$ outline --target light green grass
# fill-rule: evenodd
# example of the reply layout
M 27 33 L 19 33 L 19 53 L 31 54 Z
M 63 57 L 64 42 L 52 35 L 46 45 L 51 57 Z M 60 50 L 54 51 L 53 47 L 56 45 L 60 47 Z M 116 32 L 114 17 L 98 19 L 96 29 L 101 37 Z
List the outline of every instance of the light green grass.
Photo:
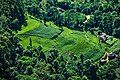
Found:
M 59 2 L 66 2 L 63 0 L 56 0 Z
M 88 33 L 72 30 L 68 29 L 69 28 L 63 27 L 63 30 L 65 30 L 54 39 L 50 39 L 54 36 L 61 32 L 60 28 L 58 28 L 55 24 L 51 22 L 47 22 L 48 27 L 44 26 L 44 24 L 39 22 L 40 21 L 38 21 L 28 18 L 28 21 L 27 19 L 28 26 L 25 27 L 25 26 L 22 27 L 22 31 L 19 31 L 17 35 L 22 41 L 20 41 L 20 45 L 21 44 L 26 48 L 28 45 L 29 47 L 30 37 L 32 40 L 32 46 L 42 46 L 44 52 L 47 54 L 47 50 L 48 51 L 52 48 L 56 48 L 59 52 L 59 53 L 63 55 L 67 58 L 68 54 L 71 52 L 72 52 L 78 57 L 79 57 L 81 53 L 85 54 L 85 58 L 91 58 L 95 60 L 101 57 L 104 53 L 105 45 L 101 43 L 102 45 L 102 47 L 101 48 L 99 42 L 98 44 L 98 39 L 94 36 Z
M 94 36 L 88 33 L 79 32 L 79 31 L 70 30 L 66 28 L 64 28 L 64 32 L 55 40 L 59 42 L 57 47 L 56 47 L 60 52 L 61 53 L 67 56 L 69 55 L 68 53 L 70 52 L 74 52 L 76 56 L 79 56 L 81 53 L 85 54 L 85 58 L 92 58 L 96 59 L 99 57 L 97 56 L 102 56 L 103 51 L 104 53 L 104 47 L 106 46 L 102 44 L 102 46 L 103 48 L 100 47 L 98 43 L 98 39 Z M 88 39 L 86 39 L 87 36 Z M 86 37 L 85 36 L 86 34 Z
M 59 29 L 55 28 L 48 26 L 50 27 L 46 27 L 43 23 L 43 25 L 39 26 L 32 30 L 26 32 L 22 35 L 26 35 L 37 36 L 47 38 L 51 38 L 55 35 L 56 35 L 61 32 Z

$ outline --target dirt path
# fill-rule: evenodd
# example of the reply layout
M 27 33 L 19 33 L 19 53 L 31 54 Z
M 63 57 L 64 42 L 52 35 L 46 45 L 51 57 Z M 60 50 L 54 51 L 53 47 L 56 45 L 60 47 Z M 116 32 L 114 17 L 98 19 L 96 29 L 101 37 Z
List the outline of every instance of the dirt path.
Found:
M 86 19 L 87 18 L 83 23 L 85 23 L 90 19 L 90 15 L 86 15 Z

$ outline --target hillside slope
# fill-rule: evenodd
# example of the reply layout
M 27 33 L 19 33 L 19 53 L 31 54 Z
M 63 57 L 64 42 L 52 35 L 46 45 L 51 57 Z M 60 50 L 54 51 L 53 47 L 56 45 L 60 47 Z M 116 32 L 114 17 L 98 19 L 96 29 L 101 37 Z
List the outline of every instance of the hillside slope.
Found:
M 46 26 L 41 22 L 38 21 L 34 19 L 32 19 L 28 17 L 28 19 L 27 21 L 28 25 L 26 26 L 22 26 L 22 31 L 18 31 L 18 32 L 17 36 L 21 39 L 20 44 L 22 44 L 26 49 L 27 45 L 28 47 L 30 43 L 30 37 L 32 40 L 32 46 L 40 46 L 38 45 L 42 46 L 44 52 L 46 52 L 50 50 L 52 48 L 56 48 L 59 52 L 61 54 L 65 54 L 63 55 L 67 57 L 71 52 L 72 54 L 72 51 L 75 55 L 79 57 L 81 53 L 85 54 L 85 58 L 89 58 L 89 59 L 93 58 L 95 60 L 99 58 L 104 54 L 105 48 L 105 44 L 101 43 L 99 43 L 99 40 L 94 36 L 88 33 L 84 32 L 77 31 L 73 30 L 71 30 L 65 27 L 61 28 L 57 27 L 56 25 L 51 22 L 46 22 L 47 26 Z

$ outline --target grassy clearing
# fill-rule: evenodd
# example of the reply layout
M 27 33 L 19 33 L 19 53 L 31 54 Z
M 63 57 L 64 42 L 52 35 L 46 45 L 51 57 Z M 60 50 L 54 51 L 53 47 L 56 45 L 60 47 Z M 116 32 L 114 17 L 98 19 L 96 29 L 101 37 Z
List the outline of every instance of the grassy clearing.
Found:
M 43 24 L 44 25 L 41 25 L 32 30 L 28 31 L 23 34 L 24 35 L 37 36 L 47 38 L 51 38 L 55 35 L 56 35 L 62 31 L 58 30 L 60 29 L 54 28 L 49 27 L 51 26 L 47 27 Z
M 47 27 L 42 23 L 41 23 L 38 21 L 28 18 L 27 22 L 28 24 L 25 28 L 25 26 L 22 27 L 22 31 L 19 31 L 17 35 L 22 41 L 20 41 L 20 45 L 21 44 L 26 48 L 28 45 L 29 47 L 30 37 L 32 40 L 32 45 L 35 46 L 40 46 L 38 45 L 42 46 L 44 52 L 47 53 L 47 51 L 51 49 L 52 48 L 56 48 L 59 52 L 59 53 L 64 55 L 67 59 L 68 54 L 71 52 L 72 52 L 77 56 L 79 57 L 81 53 L 85 54 L 85 58 L 91 58 L 95 60 L 101 57 L 104 53 L 105 45 L 101 43 L 102 46 L 100 46 L 99 42 L 98 44 L 98 39 L 94 36 L 88 33 L 76 31 L 75 30 L 71 30 L 65 27 L 63 27 L 63 32 L 60 34 L 59 33 L 61 32 L 59 28 L 54 24 L 51 22 L 47 22 L 48 27 Z M 51 37 L 55 36 L 56 35 L 58 36 L 54 39 L 51 39 Z M 59 35 L 57 35 L 58 33 Z
M 56 0 L 59 2 L 64 2 L 64 0 Z
M 64 31 L 56 40 L 59 42 L 57 47 L 56 47 L 60 52 L 61 53 L 67 56 L 68 56 L 69 51 L 70 52 L 74 52 L 76 56 L 79 56 L 81 53 L 85 54 L 85 58 L 94 58 L 95 60 L 99 57 L 97 56 L 101 56 L 104 54 L 100 54 L 104 52 L 105 45 L 103 43 L 101 48 L 98 43 L 98 39 L 94 36 L 88 33 L 85 33 L 72 30 L 69 31 L 69 28 L 67 31 L 67 28 L 64 28 Z M 85 35 L 86 35 L 88 39 L 86 39 Z

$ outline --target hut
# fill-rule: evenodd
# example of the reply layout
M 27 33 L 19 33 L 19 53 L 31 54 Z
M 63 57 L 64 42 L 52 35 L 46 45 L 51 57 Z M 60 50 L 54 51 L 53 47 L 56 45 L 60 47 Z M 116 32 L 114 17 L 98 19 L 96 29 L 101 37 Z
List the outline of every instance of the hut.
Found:
M 108 40 L 108 35 L 107 34 L 102 32 L 101 35 L 96 36 L 103 42 L 107 42 L 105 41 Z
M 116 58 L 116 54 L 112 52 L 108 54 L 108 60 L 111 60 Z

